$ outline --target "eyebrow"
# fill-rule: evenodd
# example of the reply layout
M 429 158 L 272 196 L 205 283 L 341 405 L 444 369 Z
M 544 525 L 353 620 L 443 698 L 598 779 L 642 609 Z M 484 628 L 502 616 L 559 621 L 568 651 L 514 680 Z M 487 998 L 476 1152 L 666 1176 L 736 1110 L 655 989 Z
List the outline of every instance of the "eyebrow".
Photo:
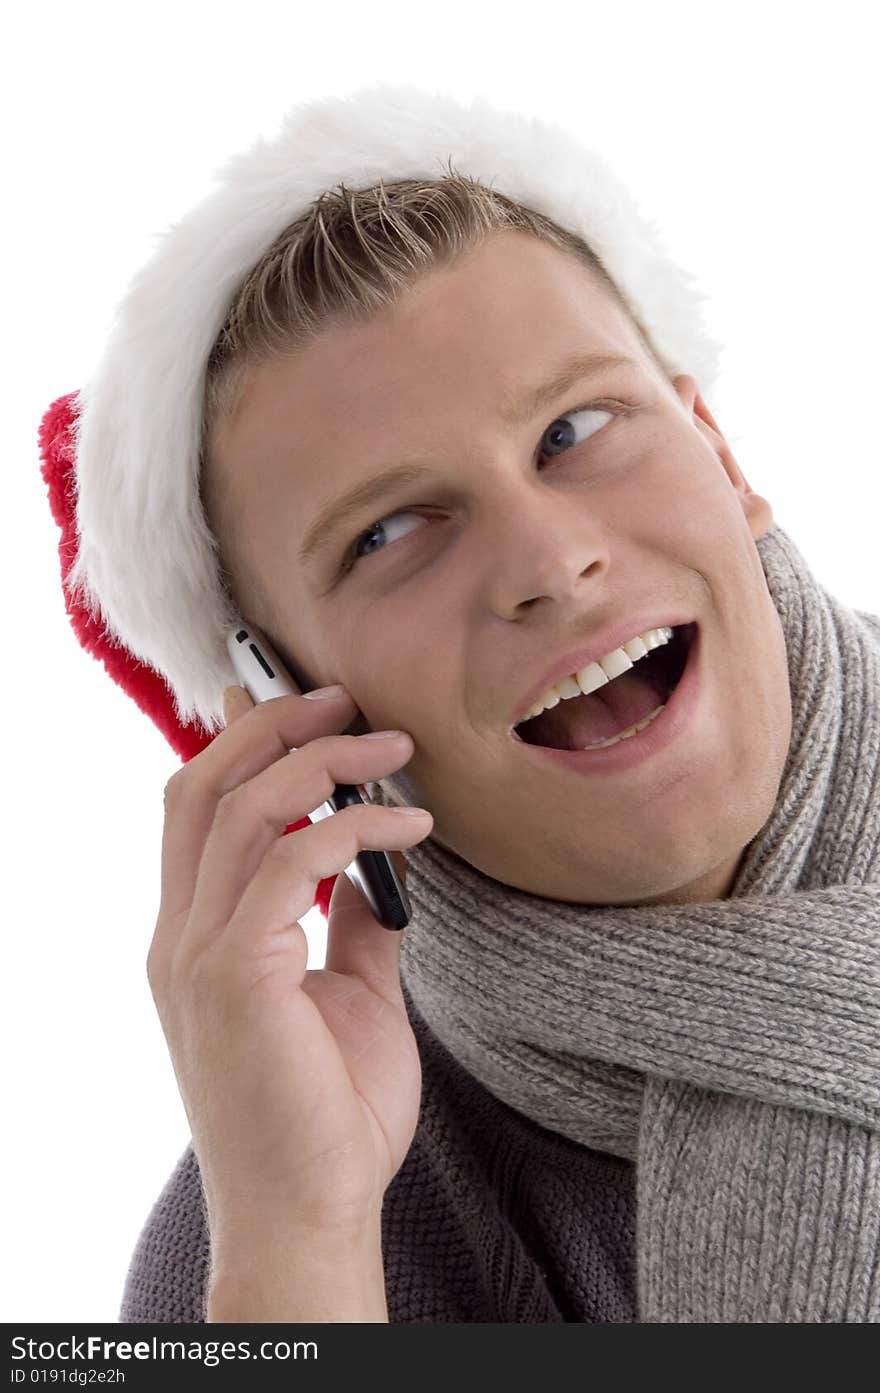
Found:
M 326 546 L 344 523 L 395 489 L 422 481 L 430 471 L 425 465 L 403 463 L 390 468 L 361 482 L 326 505 L 311 524 L 300 548 L 299 557 L 301 564 L 306 565 Z M 634 360 L 624 355 L 609 353 L 580 354 L 567 358 L 557 365 L 550 377 L 539 384 L 506 398 L 499 411 L 499 421 L 511 428 L 522 426 L 575 385 L 608 372 L 614 368 L 639 367 Z

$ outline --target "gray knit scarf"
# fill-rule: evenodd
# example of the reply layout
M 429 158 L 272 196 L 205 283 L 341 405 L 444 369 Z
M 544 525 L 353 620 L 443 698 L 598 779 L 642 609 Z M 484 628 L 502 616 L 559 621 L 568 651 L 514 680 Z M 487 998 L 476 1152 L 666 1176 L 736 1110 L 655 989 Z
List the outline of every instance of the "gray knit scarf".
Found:
M 774 811 L 745 852 L 729 899 L 675 906 L 580 906 L 531 895 L 489 877 L 429 839 L 405 853 L 414 916 L 404 933 L 400 971 L 415 1003 L 441 1042 L 493 1095 L 539 1124 L 584 1145 L 638 1162 L 638 1297 L 642 1320 L 877 1320 L 880 1312 L 880 617 L 845 607 L 819 584 L 790 537 L 776 524 L 755 544 L 786 636 L 793 714 L 792 738 Z

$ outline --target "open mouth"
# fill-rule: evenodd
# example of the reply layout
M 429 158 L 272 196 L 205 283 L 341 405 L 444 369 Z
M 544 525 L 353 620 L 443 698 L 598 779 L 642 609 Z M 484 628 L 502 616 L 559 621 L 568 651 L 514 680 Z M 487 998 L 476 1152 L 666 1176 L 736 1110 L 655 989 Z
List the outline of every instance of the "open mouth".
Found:
M 603 745 L 636 733 L 634 727 L 643 728 L 659 715 L 684 674 L 697 631 L 697 623 L 691 622 L 673 628 L 672 638 L 635 661 L 632 666 L 590 694 L 561 699 L 555 706 L 516 726 L 511 733 L 514 738 L 528 744 L 564 750 L 582 750 Z

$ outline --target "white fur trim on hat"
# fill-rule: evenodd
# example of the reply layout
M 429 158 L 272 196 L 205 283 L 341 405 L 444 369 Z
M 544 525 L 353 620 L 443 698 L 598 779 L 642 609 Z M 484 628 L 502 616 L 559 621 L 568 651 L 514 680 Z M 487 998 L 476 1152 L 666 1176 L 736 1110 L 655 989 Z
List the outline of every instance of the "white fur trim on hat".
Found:
M 663 250 L 656 232 L 603 159 L 557 125 L 492 107 L 481 97 L 469 104 L 407 85 L 376 84 L 347 95 L 305 101 L 290 110 L 273 140 L 260 139 L 216 171 L 217 187 L 163 234 L 155 253 L 129 283 L 96 370 L 79 394 L 76 455 L 78 552 L 67 586 L 132 654 L 162 674 L 174 694 L 176 714 L 185 725 L 197 717 L 213 735 L 223 727 L 222 688 L 237 681 L 224 640 L 237 619 L 221 589 L 216 547 L 201 507 L 198 486 L 202 398 L 207 359 L 239 286 L 271 242 L 323 192 L 343 182 L 351 189 L 407 177 L 440 178 L 450 158 L 458 172 L 475 178 L 585 237 L 651 335 L 672 376 L 685 371 L 697 377 L 705 397 L 717 376 L 720 347 L 705 332 L 696 283 Z

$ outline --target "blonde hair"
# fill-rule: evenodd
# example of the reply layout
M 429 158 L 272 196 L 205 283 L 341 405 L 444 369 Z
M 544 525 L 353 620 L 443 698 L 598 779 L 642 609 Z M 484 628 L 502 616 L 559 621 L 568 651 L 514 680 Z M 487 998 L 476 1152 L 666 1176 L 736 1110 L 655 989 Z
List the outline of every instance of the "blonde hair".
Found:
M 404 179 L 359 190 L 340 186 L 324 193 L 276 238 L 241 284 L 208 358 L 205 383 L 202 440 L 208 446 L 215 421 L 233 408 L 249 368 L 305 347 L 329 326 L 367 321 L 373 313 L 388 307 L 424 273 L 452 263 L 458 255 L 477 246 L 490 233 L 504 229 L 521 229 L 575 256 L 596 275 L 632 321 L 664 376 L 671 376 L 648 333 L 599 258 L 584 239 L 469 176 L 457 174 L 449 160 L 449 174 L 437 180 Z
M 448 265 L 498 230 L 519 229 L 574 256 L 594 274 L 630 319 L 662 376 L 671 381 L 672 375 L 646 329 L 598 257 L 583 238 L 473 178 L 456 172 L 450 160 L 441 179 L 403 179 L 353 191 L 343 184 L 324 193 L 278 235 L 240 285 L 210 353 L 206 369 L 201 426 L 200 490 L 207 518 L 228 559 L 235 548 L 235 518 L 209 464 L 215 425 L 235 408 L 249 371 L 259 364 L 302 351 L 329 327 L 367 322 L 375 312 L 389 307 L 426 272 Z M 249 572 L 240 579 L 265 613 L 274 613 L 259 576 Z M 230 573 L 218 553 L 223 582 L 230 594 L 233 588 Z

